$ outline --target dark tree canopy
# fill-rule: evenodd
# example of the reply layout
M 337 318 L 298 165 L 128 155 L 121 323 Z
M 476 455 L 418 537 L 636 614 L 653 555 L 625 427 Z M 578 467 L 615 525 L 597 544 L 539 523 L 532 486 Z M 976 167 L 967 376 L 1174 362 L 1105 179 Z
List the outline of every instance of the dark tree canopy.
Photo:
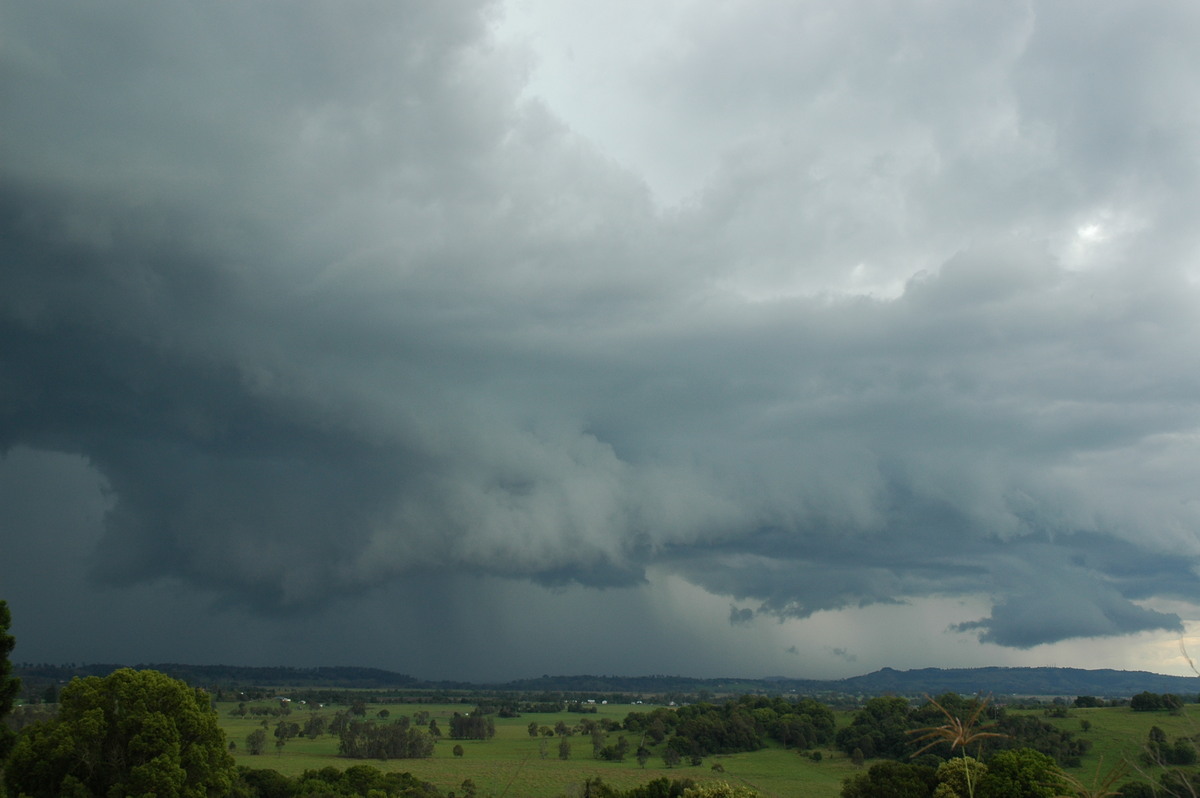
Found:
M 883 761 L 871 766 L 867 772 L 850 777 L 844 783 L 841 798 L 931 798 L 937 785 L 936 771 L 928 766 L 895 761 Z
M 6 601 L 0 599 L 0 721 L 11 712 L 16 696 L 20 689 L 20 680 L 12 675 L 12 667 L 9 657 L 15 645 L 15 638 L 7 632 L 11 622 L 11 615 Z M 0 763 L 4 760 L 10 751 L 15 740 L 15 734 L 5 725 L 0 722 Z
M 28 729 L 19 739 L 4 775 L 10 794 L 40 798 L 100 798 L 104 796 L 155 796 L 159 798 L 212 798 L 229 795 L 236 770 L 206 693 L 156 671 L 124 668 L 104 677 L 90 677 L 74 680 L 62 690 L 58 717 Z

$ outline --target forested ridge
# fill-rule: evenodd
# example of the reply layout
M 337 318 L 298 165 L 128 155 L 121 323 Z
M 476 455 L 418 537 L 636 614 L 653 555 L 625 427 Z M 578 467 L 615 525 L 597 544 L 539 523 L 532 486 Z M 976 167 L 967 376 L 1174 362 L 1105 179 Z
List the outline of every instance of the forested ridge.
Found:
M 235 686 L 317 687 L 359 689 L 437 689 L 488 690 L 535 693 L 702 695 L 750 693 L 867 696 L 893 694 L 914 697 L 947 693 L 1035 696 L 1061 696 L 1092 695 L 1127 698 L 1142 692 L 1188 694 L 1200 693 L 1200 678 L 1107 669 L 989 667 L 964 669 L 929 668 L 906 670 L 886 668 L 859 676 L 835 680 L 790 679 L 700 678 L 664 675 L 632 676 L 604 675 L 551 675 L 509 681 L 476 683 L 425 679 L 385 669 L 352 666 L 292 667 L 264 667 L 159 663 L 131 665 L 136 668 L 156 670 L 200 687 Z M 31 690 L 67 681 L 77 676 L 104 676 L 126 664 L 21 664 L 14 666 L 14 672 Z

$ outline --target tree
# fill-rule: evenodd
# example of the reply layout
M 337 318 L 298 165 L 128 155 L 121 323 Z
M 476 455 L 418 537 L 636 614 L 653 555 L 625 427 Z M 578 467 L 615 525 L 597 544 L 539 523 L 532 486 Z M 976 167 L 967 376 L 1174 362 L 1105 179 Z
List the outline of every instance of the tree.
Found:
M 571 744 L 565 735 L 560 741 L 558 754 L 561 760 L 569 760 L 571 751 Z
M 1061 794 L 1068 788 L 1053 758 L 1028 748 L 1019 748 L 999 752 L 988 761 L 987 770 L 980 782 L 975 794 L 980 798 L 1050 798 Z
M 936 785 L 936 773 L 934 769 L 923 765 L 912 764 L 888 760 L 872 765 L 867 772 L 852 776 L 845 781 L 840 798 L 931 798 Z
M 247 735 L 245 742 L 248 753 L 252 755 L 260 755 L 264 752 L 266 743 L 266 732 L 261 728 L 257 728 Z
M 856 715 L 850 725 L 839 730 L 836 735 L 836 744 L 839 749 L 849 754 L 859 747 L 867 758 L 881 756 L 904 757 L 912 751 L 912 741 L 908 732 L 914 726 L 910 721 L 911 713 L 907 699 L 896 697 L 879 697 L 870 699 Z
M 943 763 L 937 768 L 936 775 L 939 783 L 935 793 L 935 798 L 951 797 L 958 798 L 973 795 L 975 785 L 979 783 L 988 770 L 985 765 L 973 757 L 963 756 L 950 759 Z
M 11 730 L 2 721 L 12 710 L 15 698 L 20 689 L 20 680 L 11 675 L 12 668 L 9 656 L 15 645 L 15 638 L 7 632 L 11 623 L 11 614 L 5 601 L 0 599 L 0 763 L 2 763 L 12 749 L 15 739 L 15 733 Z
M 452 752 L 455 757 L 461 758 L 464 754 L 464 750 L 462 744 L 457 744 L 453 746 Z
M 974 798 L 975 794 L 974 768 L 967 764 L 967 748 L 972 743 L 977 743 L 980 750 L 984 739 L 1004 738 L 1005 734 L 987 731 L 993 724 L 979 726 L 979 719 L 988 704 L 988 699 L 977 702 L 965 721 L 953 711 L 951 702 L 945 700 L 941 702 L 929 699 L 928 704 L 939 711 L 946 722 L 938 726 L 913 730 L 909 734 L 919 734 L 917 741 L 927 743 L 916 753 L 919 754 L 942 744 L 948 744 L 952 753 L 958 748 L 963 760 L 961 771 L 967 795 Z
M 324 717 L 314 713 L 309 718 L 305 724 L 303 732 L 305 737 L 309 739 L 316 739 L 325 731 L 326 725 L 326 721 Z
M 1143 692 L 1133 696 L 1130 701 L 1130 708 L 1134 711 L 1157 711 L 1165 708 L 1162 695 L 1152 693 L 1148 691 Z
M 41 798 L 64 796 L 155 796 L 159 798 L 204 798 L 229 795 L 236 772 L 207 693 L 156 671 L 123 668 L 105 677 L 76 678 L 62 690 L 57 718 L 27 729 L 14 748 L 5 776 L 10 794 Z

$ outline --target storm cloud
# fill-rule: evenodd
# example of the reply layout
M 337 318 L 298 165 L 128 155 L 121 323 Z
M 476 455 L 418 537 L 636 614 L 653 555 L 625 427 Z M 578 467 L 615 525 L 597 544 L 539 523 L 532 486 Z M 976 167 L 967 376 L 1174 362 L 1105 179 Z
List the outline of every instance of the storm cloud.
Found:
M 88 582 L 68 589 L 117 593 L 170 584 L 254 623 L 287 623 L 360 602 L 386 612 L 391 591 L 450 581 L 475 596 L 517 588 L 617 604 L 679 584 L 715 597 L 709 623 L 737 635 L 763 623 L 961 598 L 991 606 L 986 614 L 912 621 L 915 630 L 1014 649 L 1149 631 L 1179 637 L 1200 587 L 1200 320 L 1197 226 L 1196 12 L 1189 4 L 1021 4 L 983 9 L 936 3 L 905 9 L 850 2 L 835 9 L 685 3 L 645 20 L 642 38 L 617 48 L 623 23 L 609 19 L 587 39 L 539 4 L 417 3 L 157 5 L 4 4 L 0 30 L 0 446 L 11 458 L 78 457 L 105 498 L 95 540 L 75 541 Z M 80 484 L 78 470 L 57 461 L 39 479 Z M 859 658 L 840 641 L 810 641 L 842 664 Z M 54 535 L 47 529 L 6 527 L 5 538 Z M 688 661 L 665 658 L 644 666 L 686 671 Z M 441 606 L 423 621 L 435 641 Z M 216 659 L 250 656 L 232 643 Z

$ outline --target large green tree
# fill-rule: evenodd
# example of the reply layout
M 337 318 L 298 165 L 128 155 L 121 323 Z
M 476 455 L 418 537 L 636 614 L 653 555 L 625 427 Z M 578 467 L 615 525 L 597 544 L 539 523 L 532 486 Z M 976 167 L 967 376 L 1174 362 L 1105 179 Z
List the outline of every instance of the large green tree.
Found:
M 12 668 L 9 656 L 15 645 L 15 638 L 7 632 L 11 622 L 11 615 L 6 601 L 0 599 L 0 721 L 11 711 L 17 694 L 20 688 L 20 680 L 11 675 Z M 7 726 L 0 722 L 0 768 L 12 748 L 16 736 Z
M 987 769 L 975 794 L 979 798 L 1050 798 L 1064 794 L 1067 786 L 1053 758 L 1030 748 L 1019 748 L 999 752 L 987 762 Z
M 236 770 L 206 693 L 156 671 L 125 668 L 104 677 L 77 678 L 62 690 L 58 718 L 30 728 L 20 736 L 4 776 L 10 794 L 41 798 L 212 798 L 229 795 Z

